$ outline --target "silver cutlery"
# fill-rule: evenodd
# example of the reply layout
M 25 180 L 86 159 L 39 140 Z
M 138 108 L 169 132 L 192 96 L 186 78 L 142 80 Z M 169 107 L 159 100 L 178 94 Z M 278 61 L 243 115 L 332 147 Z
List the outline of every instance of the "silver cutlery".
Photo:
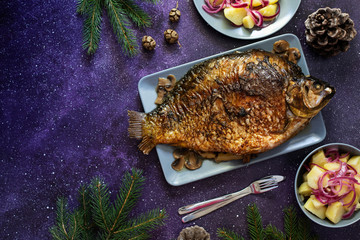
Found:
M 219 197 L 204 201 L 184 206 L 178 209 L 178 213 L 181 215 L 185 214 L 190 213 L 182 218 L 182 221 L 185 223 L 193 220 L 203 216 L 234 201 L 239 199 L 250 194 L 258 194 L 263 193 L 269 191 L 278 187 L 278 183 L 284 180 L 285 178 L 284 176 L 276 175 L 271 175 L 258 180 L 253 182 L 247 187 L 239 191 Z

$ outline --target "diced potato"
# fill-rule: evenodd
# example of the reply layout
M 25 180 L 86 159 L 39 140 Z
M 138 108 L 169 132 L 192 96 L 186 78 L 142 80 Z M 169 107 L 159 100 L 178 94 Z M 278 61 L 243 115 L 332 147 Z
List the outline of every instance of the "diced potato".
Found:
M 260 9 L 259 10 L 260 13 L 264 16 L 272 16 L 276 13 L 277 7 L 277 5 L 276 5 L 270 4 L 272 5 L 267 5 L 267 6 Z
M 213 6 L 214 6 L 214 2 L 215 2 L 215 6 L 221 5 L 220 4 L 224 1 L 222 0 L 209 0 L 209 3 Z
M 321 219 L 325 219 L 325 213 L 327 209 L 327 207 L 323 206 L 324 207 L 315 208 L 314 204 L 313 203 L 313 199 L 311 198 L 310 197 L 304 205 L 304 208 Z
M 303 182 L 307 182 L 307 176 L 309 172 L 305 172 L 303 175 Z
M 340 161 L 347 163 L 349 159 L 350 155 L 349 154 L 345 157 L 341 157 L 344 155 L 340 156 Z
M 360 184 L 355 184 L 354 183 L 356 193 L 358 194 L 356 195 L 360 195 Z M 360 176 L 358 175 L 356 175 L 355 178 L 358 182 L 359 183 L 360 183 Z
M 316 164 L 322 167 L 324 167 L 324 164 L 328 163 L 327 158 L 326 158 L 323 150 L 319 150 L 319 151 L 315 153 L 312 157 L 311 163 Z
M 347 196 L 343 198 L 343 201 L 344 205 L 351 202 L 352 199 L 354 195 L 354 192 L 349 192 L 351 193 L 347 194 Z M 344 206 L 345 210 L 348 211 L 352 208 L 352 206 L 356 205 L 359 201 L 359 195 L 356 194 L 355 199 L 355 201 L 350 205 L 348 205 Z
M 340 191 L 337 195 L 341 196 L 342 195 L 348 192 L 349 190 L 349 188 L 347 186 L 343 185 Z M 340 187 L 339 185 L 337 186 L 335 186 L 335 190 L 338 191 L 339 191 Z
M 331 221 L 336 224 L 337 223 L 341 220 L 344 213 L 345 213 L 345 209 L 342 204 L 341 202 L 335 202 L 331 204 L 330 204 L 327 209 L 325 213 L 325 216 Z
M 304 182 L 299 186 L 298 190 L 299 194 L 305 196 L 310 196 L 312 191 L 312 190 L 309 186 L 307 182 Z
M 329 163 L 325 163 L 324 166 L 325 169 L 333 171 L 335 170 L 339 170 L 341 165 L 340 163 L 336 162 L 327 162 Z
M 348 161 L 347 164 L 351 166 L 356 170 L 359 175 L 360 173 L 360 156 L 355 156 L 351 157 Z
M 312 198 L 313 204 L 315 208 L 325 207 L 324 206 L 326 205 L 322 203 L 314 196 L 316 195 L 311 195 L 310 198 Z
M 319 167 L 318 166 L 314 166 L 308 174 L 307 176 L 308 180 L 307 182 L 308 182 L 309 187 L 313 188 L 314 189 L 318 189 L 318 180 L 325 171 Z
M 243 19 L 247 14 L 246 10 L 243 8 L 239 8 L 229 7 L 224 9 L 224 16 L 229 20 L 236 25 L 242 25 L 243 21 Z
M 254 27 L 255 23 L 253 19 L 249 16 L 245 16 L 243 19 L 243 25 L 245 28 L 252 29 Z
M 259 0 L 253 0 L 253 7 L 256 7 L 261 5 L 263 3 Z M 252 0 L 244 0 L 244 2 L 246 2 L 250 4 L 250 1 Z

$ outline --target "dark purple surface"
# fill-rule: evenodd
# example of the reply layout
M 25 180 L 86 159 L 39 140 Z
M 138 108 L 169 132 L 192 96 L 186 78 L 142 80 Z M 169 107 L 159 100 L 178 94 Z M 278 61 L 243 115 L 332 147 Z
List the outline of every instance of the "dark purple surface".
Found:
M 169 10 L 176 5 L 176 1 L 164 1 L 156 5 L 142 4 L 153 17 L 153 26 L 136 32 L 139 44 L 144 34 L 151 35 L 158 42 L 155 52 L 146 52 L 141 49 L 139 54 L 133 58 L 124 57 L 120 46 L 115 40 L 108 18 L 104 16 L 100 46 L 94 57 L 88 57 L 82 49 L 82 18 L 75 14 L 76 0 L 64 2 L 54 1 L 8 1 L 3 4 L 0 13 L 0 97 L 1 105 L 0 212 L 0 239 L 50 239 L 48 228 L 54 224 L 56 199 L 61 196 L 69 197 L 70 204 L 74 205 L 78 187 L 96 176 L 102 176 L 114 193 L 118 188 L 122 174 L 133 166 L 142 169 L 147 180 L 141 199 L 134 214 L 157 207 L 166 208 L 169 216 L 164 227 L 154 231 L 154 239 L 169 239 L 177 237 L 182 228 L 196 224 L 203 227 L 216 239 L 216 228 L 225 227 L 246 235 L 246 205 L 256 202 L 263 217 L 264 224 L 271 223 L 283 229 L 282 210 L 289 205 L 297 205 L 294 194 L 293 183 L 298 165 L 311 149 L 328 142 L 342 142 L 360 147 L 360 116 L 359 112 L 360 90 L 359 72 L 360 62 L 360 35 L 353 40 L 349 51 L 328 59 L 318 56 L 305 44 L 304 23 L 307 16 L 320 7 L 337 7 L 350 14 L 358 29 L 360 18 L 358 6 L 349 0 L 323 1 L 303 0 L 294 18 L 282 29 L 271 36 L 286 33 L 292 33 L 299 36 L 311 74 L 329 82 L 337 88 L 337 93 L 330 103 L 322 112 L 327 130 L 327 136 L 321 144 L 210 178 L 178 187 L 173 187 L 166 183 L 155 150 L 147 157 L 137 150 L 138 141 L 127 138 L 127 110 L 142 110 L 137 88 L 140 78 L 149 74 L 250 43 L 255 41 L 236 40 L 222 35 L 207 25 L 197 12 L 191 0 L 178 2 L 182 15 L 179 24 L 171 24 L 167 18 Z M 288 179 L 276 190 L 263 195 L 249 196 L 205 217 L 188 224 L 182 224 L 176 210 L 182 205 L 210 198 L 240 189 L 253 180 L 269 174 L 283 174 Z M 321 239 L 359 239 L 359 223 L 340 229 L 328 229 L 315 224 L 311 226 Z M 175 28 L 179 34 L 182 47 L 164 44 L 162 33 L 168 28 Z

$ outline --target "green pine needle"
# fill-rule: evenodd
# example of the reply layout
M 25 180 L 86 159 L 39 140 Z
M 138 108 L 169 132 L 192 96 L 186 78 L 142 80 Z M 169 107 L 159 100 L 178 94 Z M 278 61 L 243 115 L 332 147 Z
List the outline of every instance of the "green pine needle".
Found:
M 263 234 L 263 228 L 261 216 L 257 207 L 255 204 L 253 204 L 248 207 L 247 219 L 248 225 L 248 230 L 252 240 L 260 240 L 264 239 Z
M 113 27 L 113 30 L 116 36 L 119 43 L 121 43 L 122 47 L 126 54 L 133 56 L 137 53 L 137 44 L 135 35 L 133 30 L 129 28 L 130 24 L 125 12 L 124 11 L 116 0 L 105 0 L 105 5 L 107 10 L 108 16 Z
M 223 239 L 228 240 L 244 240 L 244 238 L 232 231 L 228 230 L 224 228 L 219 228 L 217 231 L 217 236 Z
M 285 234 L 281 232 L 281 231 L 271 224 L 270 224 L 265 228 L 265 232 L 266 238 L 268 240 L 286 240 L 286 238 Z
M 85 4 L 85 9 L 83 14 L 86 18 L 84 24 L 83 34 L 84 36 L 83 48 L 88 50 L 87 51 L 88 55 L 94 54 L 98 47 L 100 39 L 102 16 L 101 1 L 99 0 L 82 0 L 85 2 L 90 1 L 89 3 Z
M 118 0 L 119 6 L 121 8 L 122 8 L 125 14 L 139 27 L 149 27 L 151 24 L 151 19 L 149 15 L 145 12 L 131 0 Z
M 83 224 L 82 223 L 80 215 L 78 211 L 74 211 L 73 215 L 69 213 L 66 200 L 63 198 L 59 198 L 57 202 L 57 212 L 56 225 L 51 228 L 50 232 L 54 239 L 60 240 L 65 239 L 78 239 L 81 233 L 81 228 L 79 227 Z
M 57 212 L 56 224 L 50 228 L 50 232 L 53 238 L 57 240 L 84 239 L 88 240 L 103 239 L 132 239 L 140 240 L 150 238 L 149 232 L 162 225 L 167 216 L 165 210 L 153 209 L 133 219 L 128 218 L 129 212 L 134 208 L 136 203 L 139 198 L 145 179 L 142 175 L 142 171 L 134 169 L 129 172 L 125 172 L 119 192 L 113 203 L 110 200 L 111 196 L 107 185 L 99 178 L 94 178 L 88 186 L 84 185 L 80 187 L 78 199 L 79 207 L 71 212 L 68 209 L 65 198 L 59 198 L 57 202 Z
M 138 46 L 134 32 L 131 28 L 130 20 L 138 27 L 149 27 L 151 24 L 151 17 L 132 0 L 78 0 L 76 11 L 85 18 L 83 29 L 83 48 L 86 49 L 88 54 L 91 55 L 95 53 L 99 45 L 101 30 L 102 12 L 105 7 L 113 29 L 114 33 L 124 52 L 130 56 L 134 56 L 138 51 Z M 156 4 L 159 0 L 145 0 L 149 2 Z
M 86 10 L 87 6 L 90 2 L 90 0 L 78 0 L 78 2 L 76 12 L 82 15 L 85 13 L 85 8 Z
M 309 223 L 303 219 L 298 219 L 297 212 L 294 207 L 289 207 L 284 210 L 284 223 L 285 233 L 281 231 L 271 224 L 270 224 L 264 229 L 263 229 L 261 216 L 255 203 L 248 206 L 247 211 L 247 215 L 248 229 L 251 239 L 281 240 L 315 240 L 318 238 L 310 233 Z M 230 230 L 219 228 L 217 231 L 218 238 L 219 237 L 226 240 L 242 240 L 245 239 Z
M 295 208 L 291 206 L 285 209 L 284 210 L 284 226 L 285 232 L 287 239 L 296 239 L 295 237 L 297 234 L 297 228 L 298 221 L 296 212 Z
M 160 226 L 164 225 L 164 221 L 166 217 L 166 212 L 164 209 L 160 210 L 159 209 L 155 209 L 139 216 L 138 218 L 130 220 L 131 221 L 127 222 L 126 227 L 122 228 L 117 231 L 113 232 L 115 236 L 122 236 L 119 238 L 128 239 L 133 238 L 141 235 L 139 234 L 143 232 L 148 232 Z

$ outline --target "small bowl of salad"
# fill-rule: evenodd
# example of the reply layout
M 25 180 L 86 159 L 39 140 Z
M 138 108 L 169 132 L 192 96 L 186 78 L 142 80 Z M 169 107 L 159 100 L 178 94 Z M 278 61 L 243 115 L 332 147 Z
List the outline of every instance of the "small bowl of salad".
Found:
M 298 168 L 295 179 L 295 193 L 298 204 L 307 217 L 309 217 L 313 222 L 326 227 L 337 228 L 349 226 L 360 219 L 360 150 L 353 146 L 342 143 L 330 143 L 317 148 L 307 155 Z

